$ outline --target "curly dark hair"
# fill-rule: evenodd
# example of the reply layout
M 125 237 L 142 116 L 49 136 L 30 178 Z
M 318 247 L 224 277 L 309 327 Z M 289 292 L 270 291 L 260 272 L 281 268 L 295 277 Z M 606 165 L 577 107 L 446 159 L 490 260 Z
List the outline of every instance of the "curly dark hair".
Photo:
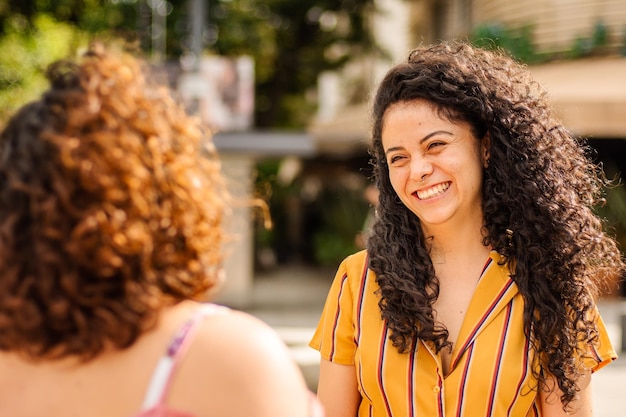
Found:
M 47 71 L 50 87 L 40 99 L 23 107 L 9 120 L 0 137 L 0 350 L 17 352 L 33 359 L 55 359 L 72 356 L 89 360 L 109 346 L 120 349 L 130 346 L 142 333 L 154 326 L 160 308 L 188 299 L 199 299 L 218 282 L 222 260 L 222 224 L 227 197 L 215 151 L 198 121 L 188 116 L 167 87 L 158 84 L 143 61 L 112 47 L 94 44 L 78 59 L 55 62 Z
M 367 245 L 372 270 L 376 272 L 381 296 L 380 309 L 392 332 L 391 339 L 400 352 L 408 351 L 415 337 L 433 342 L 438 350 L 449 344 L 447 330 L 435 321 L 432 306 L 438 296 L 439 286 L 418 219 L 397 197 L 391 185 L 381 137 L 385 112 L 393 103 L 424 99 L 433 104 L 441 116 L 451 121 L 463 121 L 469 123 L 476 138 L 490 137 L 489 162 L 484 174 L 483 186 L 484 244 L 503 255 L 525 301 L 525 332 L 531 339 L 544 368 L 556 378 L 563 393 L 561 400 L 564 408 L 574 399 L 578 389 L 576 380 L 580 372 L 580 341 L 592 343 L 597 340 L 594 296 L 598 295 L 609 278 L 622 273 L 624 266 L 615 240 L 603 233 L 603 222 L 594 213 L 593 208 L 601 199 L 603 189 L 608 183 L 599 166 L 592 162 L 589 146 L 570 134 L 552 114 L 546 92 L 532 79 L 528 69 L 502 53 L 483 50 L 462 42 L 449 42 L 416 49 L 410 53 L 408 60 L 392 68 L 382 81 L 373 101 L 373 136 L 371 152 L 375 180 L 380 191 L 377 223 Z M 546 376 L 535 370 L 539 382 L 543 385 Z

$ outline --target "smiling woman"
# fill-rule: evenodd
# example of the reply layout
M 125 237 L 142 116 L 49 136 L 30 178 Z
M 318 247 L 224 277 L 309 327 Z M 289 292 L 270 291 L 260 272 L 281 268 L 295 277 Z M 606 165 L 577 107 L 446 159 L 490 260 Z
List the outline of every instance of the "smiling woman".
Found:
M 602 222 L 592 211 L 605 183 L 603 173 L 586 157 L 586 149 L 553 117 L 543 89 L 533 81 L 527 69 L 508 57 L 460 43 L 443 43 L 414 50 L 406 61 L 390 69 L 374 95 L 371 155 L 379 198 L 376 220 L 365 250 L 346 258 L 339 267 L 311 345 L 322 355 L 318 392 L 329 417 L 350 415 L 383 417 L 392 415 L 467 416 L 591 416 L 590 375 L 617 357 L 594 301 L 606 280 L 623 272 L 624 265 L 615 241 L 602 231 Z
M 439 115 L 437 107 L 424 100 L 413 100 L 392 105 L 386 111 L 382 134 L 382 142 L 389 168 L 389 177 L 394 190 L 404 205 L 418 217 L 426 234 L 433 237 L 449 228 L 453 234 L 469 228 L 471 233 L 479 232 L 482 226 L 481 197 L 483 173 L 482 168 L 487 160 L 487 138 L 477 138 L 469 124 L 465 122 L 453 122 Z

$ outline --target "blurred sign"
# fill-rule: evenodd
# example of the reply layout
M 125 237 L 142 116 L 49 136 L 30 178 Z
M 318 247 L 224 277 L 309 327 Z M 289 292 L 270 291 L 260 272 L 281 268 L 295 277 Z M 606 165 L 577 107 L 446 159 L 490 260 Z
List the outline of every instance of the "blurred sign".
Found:
M 251 57 L 245 56 L 233 58 L 227 57 L 211 56 L 202 58 L 198 71 L 183 74 L 179 79 L 178 88 L 183 99 L 189 104 L 196 100 L 195 106 L 200 117 L 212 130 L 221 132 L 249 130 L 253 125 L 254 102 L 254 63 Z

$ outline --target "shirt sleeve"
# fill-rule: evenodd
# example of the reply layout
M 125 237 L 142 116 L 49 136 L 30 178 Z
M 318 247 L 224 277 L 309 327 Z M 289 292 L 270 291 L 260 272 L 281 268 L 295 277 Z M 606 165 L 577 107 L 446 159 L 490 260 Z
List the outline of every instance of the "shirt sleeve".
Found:
M 588 355 L 585 356 L 584 361 L 584 365 L 593 373 L 602 368 L 617 358 L 617 355 L 611 342 L 605 325 L 599 312 L 596 309 L 596 321 L 598 329 L 598 339 L 597 343 L 588 346 Z
M 345 365 L 353 365 L 356 346 L 354 335 L 355 331 L 353 308 L 354 302 L 350 282 L 355 277 L 350 277 L 348 266 L 348 258 L 340 264 L 328 294 L 319 323 L 309 345 L 320 352 L 321 357 L 332 362 Z

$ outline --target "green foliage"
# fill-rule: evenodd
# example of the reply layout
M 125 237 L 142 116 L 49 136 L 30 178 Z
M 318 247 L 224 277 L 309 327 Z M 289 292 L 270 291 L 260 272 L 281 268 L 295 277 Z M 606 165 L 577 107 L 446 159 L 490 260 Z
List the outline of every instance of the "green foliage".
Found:
M 305 99 L 307 90 L 315 86 L 319 71 L 340 67 L 350 54 L 374 49 L 361 12 L 372 4 L 372 0 L 313 1 L 271 0 L 260 2 L 248 0 L 210 1 L 209 20 L 206 42 L 212 52 L 227 55 L 252 54 L 256 63 L 258 118 L 258 127 L 280 126 L 303 127 L 316 109 Z M 73 54 L 93 37 L 103 38 L 115 34 L 126 39 L 143 40 L 144 49 L 151 45 L 144 35 L 150 18 L 145 1 L 119 0 L 23 0 L 9 9 L 3 8 L 0 0 L 0 84 L 0 117 L 4 117 L 26 102 L 35 98 L 46 86 L 44 70 L 54 60 Z M 322 202 L 323 210 L 318 206 L 310 209 L 318 211 L 320 228 L 313 233 L 304 251 L 324 263 L 339 259 L 354 248 L 354 237 L 359 230 L 364 216 L 355 208 L 347 211 L 339 206 L 337 216 L 331 211 L 342 202 L 331 199 L 325 194 Z M 261 229 L 255 234 L 259 244 L 272 247 L 288 244 L 290 203 L 300 198 L 299 182 L 286 185 L 276 184 L 277 164 L 270 163 L 260 170 L 267 178 L 269 202 L 275 224 L 273 230 Z M 182 54 L 187 46 L 187 0 L 171 0 L 172 10 L 167 17 L 168 33 L 167 50 L 172 55 Z M 338 45 L 343 53 L 328 54 L 329 50 Z M 367 206 L 360 200 L 360 208 Z
M 360 249 L 356 244 L 356 235 L 361 232 L 369 210 L 368 203 L 364 201 L 362 189 L 350 189 L 342 184 L 338 183 L 323 190 L 317 201 L 323 226 L 313 234 L 315 260 L 321 265 L 336 265 L 348 255 Z
M 0 69 L 0 119 L 3 120 L 21 105 L 36 98 L 46 88 L 46 82 L 44 74 L 46 67 L 53 61 L 67 56 L 76 51 L 77 48 L 86 43 L 86 38 L 84 34 L 71 25 L 55 21 L 51 16 L 40 14 L 33 17 L 32 26 L 29 27 L 21 15 L 14 15 L 5 21 L 5 35 L 0 38 Z
M 535 64 L 550 58 L 549 56 L 538 52 L 532 41 L 533 35 L 533 25 L 527 25 L 516 28 L 509 28 L 499 23 L 487 23 L 475 27 L 470 35 L 470 39 L 473 44 L 488 49 L 502 49 L 518 60 L 530 64 Z M 601 21 L 597 21 L 591 34 L 587 36 L 580 36 L 574 39 L 571 46 L 565 55 L 570 58 L 574 59 L 599 53 L 609 44 L 609 34 L 608 27 Z M 625 31 L 624 49 L 626 52 L 626 33 Z
M 622 184 L 609 190 L 606 197 L 606 205 L 598 210 L 607 221 L 613 230 L 608 231 L 616 236 L 620 243 L 622 249 L 626 248 L 626 190 Z
M 597 21 L 594 27 L 593 33 L 591 38 L 593 43 L 596 47 L 602 47 L 607 45 L 609 40 L 608 29 L 605 23 L 601 21 Z
M 366 25 L 364 13 L 373 7 L 374 0 L 268 0 L 261 2 L 250 0 L 220 0 L 210 2 L 210 46 L 216 53 L 225 55 L 244 54 L 253 56 L 256 62 L 257 92 L 256 126 L 261 127 L 279 126 L 284 127 L 305 127 L 315 109 L 303 100 L 306 90 L 315 86 L 320 72 L 341 67 L 351 55 L 377 51 L 376 47 Z
M 607 46 L 609 39 L 608 28 L 602 21 L 598 21 L 594 26 L 592 34 L 589 36 L 580 36 L 575 39 L 574 40 L 569 52 L 569 56 L 573 59 L 591 55 L 600 51 Z
M 626 161 L 623 157 L 626 151 L 626 140 L 614 138 L 591 138 L 582 142 L 588 145 L 587 154 L 595 163 L 599 164 L 606 177 L 612 181 L 604 191 L 604 201 L 600 200 L 594 208 L 596 212 L 604 221 L 604 229 L 618 240 L 620 249 L 624 254 L 626 247 L 626 190 L 624 181 L 626 170 Z M 621 295 L 626 297 L 626 281 L 622 281 Z
M 488 23 L 475 27 L 470 35 L 470 41 L 477 46 L 489 49 L 502 49 L 507 51 L 513 57 L 522 62 L 529 63 L 535 63 L 541 59 L 533 42 L 533 25 L 527 25 L 516 28 L 508 28 L 499 23 Z
M 283 184 L 276 179 L 281 165 L 281 160 L 277 158 L 267 158 L 258 162 L 256 166 L 256 177 L 254 181 L 255 197 L 266 202 L 269 212 L 264 214 L 271 217 L 271 227 L 267 227 L 263 212 L 255 216 L 255 234 L 254 232 L 256 256 L 261 252 L 268 250 L 275 254 L 280 262 L 285 261 L 290 255 L 283 255 L 290 251 L 289 225 L 289 202 L 298 196 L 299 183 Z
M 250 55 L 255 60 L 256 94 L 256 126 L 261 127 L 304 127 L 314 113 L 314 107 L 302 100 L 308 89 L 316 86 L 318 74 L 322 71 L 341 67 L 351 55 L 377 50 L 367 28 L 365 12 L 374 9 L 374 0 L 211 0 L 203 2 L 208 8 L 203 40 L 206 52 L 229 56 Z M 140 44 L 144 51 L 149 52 L 152 46 L 150 27 L 155 15 L 165 22 L 165 45 L 167 58 L 176 59 L 190 51 L 190 0 L 11 0 L 9 8 L 0 1 L 0 37 L 8 33 L 11 19 L 17 15 L 25 22 L 24 27 L 31 27 L 38 13 L 44 13 L 89 34 L 113 33 L 118 37 Z
M 338 234 L 329 230 L 323 230 L 314 235 L 315 258 L 319 265 L 326 266 L 337 266 L 344 258 L 358 250 L 353 242 Z
M 307 195 L 301 177 L 297 177 L 290 184 L 282 184 L 277 178 L 281 163 L 281 159 L 267 159 L 257 163 L 257 177 L 254 183 L 258 198 L 268 202 L 271 212 L 273 226 L 270 230 L 261 226 L 261 218 L 257 218 L 257 225 L 255 233 L 255 248 L 258 254 L 269 249 L 275 254 L 279 263 L 285 263 L 295 259 L 302 260 L 319 265 L 336 265 L 348 255 L 360 249 L 357 245 L 356 236 L 361 232 L 370 209 L 369 204 L 363 197 L 363 191 L 360 182 L 341 177 L 330 183 L 321 181 L 320 188 L 312 195 Z M 293 227 L 300 228 L 298 233 L 305 241 L 293 241 Z
M 48 14 L 58 21 L 66 23 L 89 33 L 93 33 L 112 30 L 135 29 L 137 22 L 137 5 L 144 2 L 139 0 L 10 0 L 11 5 L 7 8 L 0 7 L 0 35 L 4 34 L 7 25 L 7 21 L 18 15 L 25 19 L 31 26 L 39 14 Z

